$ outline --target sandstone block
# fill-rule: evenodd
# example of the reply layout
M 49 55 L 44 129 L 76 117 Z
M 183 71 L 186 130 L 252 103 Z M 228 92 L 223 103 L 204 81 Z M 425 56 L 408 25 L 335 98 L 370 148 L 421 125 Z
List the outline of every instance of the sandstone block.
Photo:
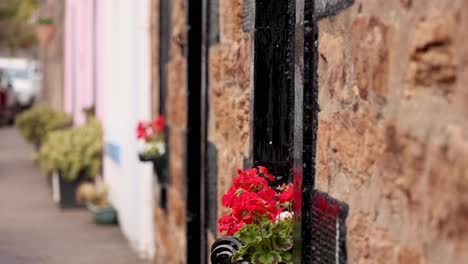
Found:
M 167 119 L 168 124 L 172 127 L 183 128 L 186 126 L 187 111 L 186 106 L 186 63 L 184 57 L 178 56 L 173 58 L 171 62 L 168 65 L 168 75 L 167 106 L 167 110 L 168 114 Z
M 455 14 L 440 15 L 430 16 L 418 23 L 411 46 L 410 62 L 407 69 L 406 78 L 408 84 L 405 91 L 406 95 L 410 96 L 416 93 L 417 89 L 421 87 L 430 87 L 432 86 L 444 95 L 450 94 L 453 88 L 450 86 L 457 80 L 457 66 L 455 61 L 454 38 L 457 28 L 457 23 Z
M 368 99 L 368 96 L 373 95 L 384 97 L 388 96 L 389 82 L 389 74 L 390 56 L 389 54 L 392 40 L 390 27 L 383 22 L 376 16 L 367 17 L 363 16 L 357 16 L 354 20 L 351 29 L 351 43 L 355 82 L 359 90 L 359 94 L 362 99 Z
M 231 42 L 229 41 L 239 42 L 242 38 L 244 33 L 242 31 L 243 2 L 243 0 L 231 0 L 229 1 L 219 1 L 220 9 L 219 17 L 220 19 L 220 36 L 221 42 Z

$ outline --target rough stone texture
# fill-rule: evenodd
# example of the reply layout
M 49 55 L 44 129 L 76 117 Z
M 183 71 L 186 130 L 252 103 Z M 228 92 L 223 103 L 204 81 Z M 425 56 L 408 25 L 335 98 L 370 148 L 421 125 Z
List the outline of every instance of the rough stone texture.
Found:
M 170 187 L 168 193 L 168 206 L 169 210 L 165 211 L 159 207 L 155 207 L 155 216 L 154 220 L 155 224 L 155 238 L 156 254 L 155 263 L 186 263 L 185 252 L 186 243 L 185 234 L 185 202 L 180 191 L 174 187 Z
M 185 130 L 187 121 L 186 90 L 186 60 L 184 56 L 184 48 L 186 35 L 185 14 L 185 0 L 175 0 L 171 2 L 172 14 L 172 32 L 170 45 L 171 53 L 171 59 L 168 65 L 167 109 L 167 115 L 166 119 L 169 127 L 170 167 L 169 165 L 170 184 L 167 195 L 167 203 L 168 209 L 164 210 L 159 207 L 160 201 L 155 201 L 156 206 L 155 211 L 155 263 L 173 263 L 175 264 L 186 263 L 185 214 L 185 174 L 184 170 L 185 148 Z M 153 67 L 153 76 L 156 76 L 154 82 L 157 83 L 157 55 L 155 56 Z M 152 105 L 153 111 L 157 111 L 157 102 Z M 157 30 L 151 32 L 156 35 L 155 42 L 159 41 L 158 40 Z M 153 43 L 153 50 L 160 44 Z M 152 52 L 157 54 L 158 50 L 157 49 Z M 157 14 L 154 23 L 157 23 Z M 159 2 L 153 5 L 159 6 Z M 153 94 L 158 94 L 156 90 Z M 157 100 L 156 95 L 153 100 Z
M 383 1 L 361 0 L 348 10 L 338 16 L 320 22 L 319 67 L 320 106 L 317 154 L 317 187 L 348 203 L 351 209 L 348 224 L 348 242 L 350 263 L 468 263 L 468 216 L 467 203 L 468 183 L 467 176 L 468 153 L 467 114 L 468 48 L 467 44 L 468 6 L 467 1 Z
M 186 80 L 186 63 L 185 59 L 181 53 L 178 53 L 173 56 L 171 60 L 168 64 L 168 76 L 167 99 L 167 122 L 171 127 L 184 128 L 187 122 L 186 119 L 187 114 L 186 103 L 186 90 L 185 86 Z M 171 46 L 177 45 L 172 43 L 171 43 Z
M 244 33 L 242 32 L 243 0 L 221 1 L 223 0 L 219 1 L 220 9 L 220 38 L 222 43 L 236 42 L 240 42 L 244 37 Z
M 232 178 L 236 175 L 237 169 L 243 168 L 243 162 L 249 152 L 250 128 L 250 55 L 251 47 L 250 34 L 242 32 L 242 19 L 243 13 L 242 0 L 235 0 L 231 1 L 220 1 L 220 43 L 210 47 L 209 75 L 210 89 L 209 93 L 210 99 L 209 128 L 208 136 L 210 141 L 214 143 L 219 151 L 218 156 L 218 216 L 226 212 L 221 205 L 221 198 L 231 184 Z
M 248 150 L 248 143 L 250 131 L 249 119 L 250 101 L 249 79 L 250 73 L 250 41 L 247 35 L 240 42 L 224 43 L 222 42 L 210 49 L 210 103 L 211 107 L 210 118 L 210 128 L 209 135 L 210 139 L 218 145 L 218 149 L 229 149 L 235 155 L 239 155 L 246 154 Z
M 411 46 L 411 51 L 410 58 L 411 62 L 408 66 L 406 79 L 409 84 L 406 91 L 410 95 L 416 89 L 423 87 L 430 87 L 436 85 L 435 89 L 441 89 L 444 94 L 450 93 L 450 87 L 443 84 L 453 84 L 456 80 L 455 49 L 453 43 L 457 27 L 456 17 L 454 13 L 431 15 L 427 17 L 423 17 L 417 26 Z
M 218 218 L 223 214 L 227 212 L 226 208 L 221 206 L 221 198 L 227 191 L 232 184 L 232 178 L 237 175 L 237 169 L 242 168 L 243 162 L 243 157 L 234 155 L 228 150 L 220 149 L 220 152 L 218 154 L 218 168 L 220 168 L 218 176 L 218 195 L 217 199 L 218 203 Z
M 391 39 L 388 26 L 380 19 L 376 16 L 370 16 L 358 15 L 353 21 L 351 29 L 351 33 L 353 37 L 351 40 L 352 55 L 355 82 L 359 91 L 359 95 L 361 99 L 367 100 L 371 93 L 382 97 L 386 97 L 388 92 L 389 62 L 389 47 Z
M 177 189 L 181 191 L 185 191 L 184 180 L 184 171 L 185 147 L 185 129 L 177 128 L 173 127 L 170 132 L 169 144 L 170 152 L 170 160 L 169 169 L 171 180 L 171 184 Z

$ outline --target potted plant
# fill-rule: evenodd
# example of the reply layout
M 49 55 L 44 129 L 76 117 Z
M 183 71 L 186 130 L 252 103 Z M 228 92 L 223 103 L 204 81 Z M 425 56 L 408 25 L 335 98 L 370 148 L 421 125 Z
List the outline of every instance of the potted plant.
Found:
M 164 116 L 159 116 L 151 121 L 139 121 L 136 130 L 137 134 L 137 138 L 139 142 L 142 149 L 139 153 L 139 159 L 142 161 L 152 161 L 158 156 L 163 155 L 165 151 L 164 146 Z
M 44 105 L 37 105 L 23 112 L 16 117 L 15 123 L 25 140 L 33 144 L 38 150 L 48 134 L 53 131 L 63 129 L 71 126 L 73 122 L 73 118 L 65 113 L 56 111 L 49 107 Z
M 117 224 L 117 212 L 108 200 L 108 186 L 105 184 L 82 183 L 78 188 L 76 194 L 76 200 L 80 203 L 86 203 L 88 210 L 93 213 L 96 223 L 105 225 L 108 224 Z
M 58 179 L 58 185 L 60 205 L 63 208 L 68 208 L 81 207 L 75 198 L 76 190 L 81 183 L 87 181 L 92 181 L 99 172 L 101 168 L 102 160 L 102 130 L 99 122 L 95 119 L 91 119 L 85 125 L 63 130 L 52 132 L 48 137 L 38 153 L 37 158 L 40 166 L 48 176 L 57 171 Z
M 211 258 L 213 263 L 251 263 L 260 264 L 283 263 L 292 263 L 293 231 L 293 215 L 292 211 L 293 193 L 292 184 L 284 184 L 272 187 L 274 178 L 265 167 L 259 166 L 255 168 L 243 171 L 239 169 L 237 177 L 233 179 L 233 184 L 222 198 L 222 205 L 228 208 L 228 212 L 219 218 L 218 225 L 218 230 L 225 237 L 217 240 L 213 246 Z
M 162 183 L 165 180 L 160 177 L 163 177 L 165 167 L 166 159 L 164 141 L 164 116 L 159 116 L 152 121 L 139 121 L 136 130 L 137 134 L 137 138 L 141 149 L 138 154 L 140 161 L 145 162 L 152 162 L 155 170 Z
M 39 17 L 36 22 L 35 30 L 36 36 L 40 45 L 40 46 L 45 47 L 49 44 L 55 32 L 55 27 L 53 23 L 53 19 L 49 17 Z

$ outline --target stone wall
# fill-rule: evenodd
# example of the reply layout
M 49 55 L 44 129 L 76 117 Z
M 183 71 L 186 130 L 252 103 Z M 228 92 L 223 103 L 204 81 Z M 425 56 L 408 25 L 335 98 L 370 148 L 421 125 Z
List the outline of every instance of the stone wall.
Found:
M 468 135 L 465 131 L 468 126 L 468 93 L 464 86 L 468 81 L 468 2 L 460 0 L 407 0 L 393 1 L 357 0 L 351 8 L 337 16 L 320 21 L 319 101 L 321 106 L 317 146 L 317 188 L 349 204 L 351 209 L 348 221 L 348 251 L 350 263 L 415 263 L 468 263 L 468 239 Z M 209 48 L 209 123 L 208 140 L 218 151 L 218 175 L 217 184 L 218 216 L 224 212 L 220 204 L 221 197 L 249 153 L 250 123 L 250 34 L 242 32 L 242 0 L 219 1 L 219 42 Z M 186 113 L 185 59 L 181 43 L 185 42 L 184 0 L 175 0 L 172 5 L 172 20 L 171 59 L 168 70 L 167 120 L 170 127 L 170 172 L 172 179 L 167 212 L 156 206 L 155 214 L 156 236 L 156 263 L 185 263 L 185 216 L 184 156 Z M 209 233 L 209 246 L 217 234 Z
M 184 160 L 186 117 L 186 62 L 184 54 L 183 44 L 186 37 L 185 4 L 185 0 L 175 0 L 171 2 L 172 16 L 172 31 L 170 53 L 171 59 L 168 65 L 167 112 L 166 120 L 170 131 L 169 136 L 170 161 L 169 172 L 171 182 L 168 191 L 167 211 L 159 207 L 159 201 L 155 201 L 155 240 L 156 242 L 155 263 L 185 263 L 186 240 L 185 235 L 186 226 L 185 219 L 185 197 L 186 191 L 184 181 Z M 157 67 L 157 55 L 154 59 L 153 67 Z M 157 68 L 153 69 L 153 76 L 157 75 Z M 153 45 L 153 52 L 158 52 L 154 48 L 158 45 Z M 157 34 L 157 30 L 153 30 L 151 34 Z M 153 105 L 153 112 L 158 108 Z M 157 20 L 153 23 L 157 26 Z M 157 101 L 155 98 L 153 102 Z
M 468 176 L 467 91 L 465 86 L 468 79 L 468 31 L 468 5 L 466 1 L 421 0 L 392 1 L 358 0 L 351 9 L 335 17 L 320 22 L 319 66 L 320 106 L 317 156 L 318 160 L 317 187 L 348 203 L 351 209 L 348 221 L 348 248 L 350 263 L 468 263 Z
M 217 167 L 221 168 L 218 182 L 219 198 L 227 189 L 238 168 L 242 168 L 244 156 L 247 156 L 249 137 L 249 81 L 250 41 L 249 34 L 242 32 L 242 0 L 220 1 L 220 41 L 212 45 L 209 51 L 209 91 L 210 103 L 208 141 L 219 150 Z M 185 2 L 181 0 L 172 1 L 172 16 L 171 59 L 168 65 L 167 120 L 170 131 L 169 140 L 171 185 L 168 192 L 168 210 L 165 211 L 156 205 L 155 212 L 156 263 L 186 263 L 185 224 L 186 193 L 184 163 L 185 156 L 186 100 L 186 59 L 183 48 L 186 40 Z M 153 82 L 157 84 L 157 53 L 153 58 Z M 157 92 L 153 99 L 153 112 L 156 112 L 158 101 Z M 209 233 L 209 246 L 217 234 Z M 157 52 L 158 43 L 152 42 L 152 51 Z M 158 20 L 153 18 L 152 23 L 155 29 L 158 25 Z M 153 9 L 157 9 L 159 3 L 154 3 Z M 153 38 L 158 30 L 152 30 Z
M 219 204 L 218 217 L 224 212 L 220 205 L 221 197 L 231 185 L 231 179 L 236 175 L 237 169 L 242 169 L 245 157 L 249 157 L 250 119 L 250 52 L 251 48 L 250 33 L 242 32 L 242 0 L 234 0 L 232 1 L 219 1 L 220 40 L 218 44 L 211 46 L 209 55 L 210 59 L 209 66 L 210 98 L 209 127 L 208 138 L 216 147 L 218 151 L 218 195 L 217 199 Z

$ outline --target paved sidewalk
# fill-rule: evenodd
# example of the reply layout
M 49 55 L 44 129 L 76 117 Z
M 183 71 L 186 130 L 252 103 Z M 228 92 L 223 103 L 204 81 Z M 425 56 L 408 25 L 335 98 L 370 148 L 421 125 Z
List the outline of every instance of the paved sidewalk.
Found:
M 46 183 L 46 180 L 32 160 L 33 154 L 32 148 L 23 142 L 16 130 L 11 127 L 0 127 L 0 264 L 128 264 L 149 263 L 141 261 L 131 249 L 117 226 L 95 226 L 92 217 L 86 210 L 61 210 L 52 202 L 50 190 Z

